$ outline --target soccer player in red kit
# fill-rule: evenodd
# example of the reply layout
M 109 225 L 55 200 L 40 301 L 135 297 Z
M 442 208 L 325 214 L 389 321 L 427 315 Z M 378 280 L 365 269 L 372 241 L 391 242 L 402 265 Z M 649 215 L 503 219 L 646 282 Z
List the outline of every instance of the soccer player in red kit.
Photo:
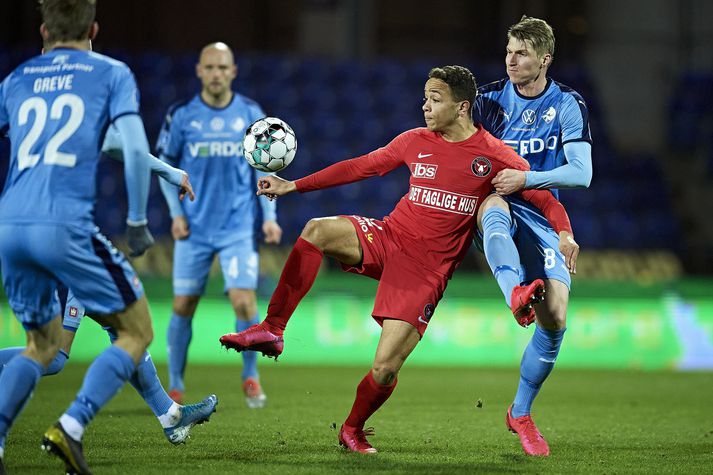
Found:
M 263 322 L 242 332 L 225 335 L 219 339 L 223 345 L 238 351 L 255 350 L 277 358 L 284 348 L 283 332 L 298 303 L 312 286 L 324 255 L 337 259 L 345 271 L 362 274 L 379 280 L 372 316 L 383 327 L 372 368 L 358 385 L 355 402 L 339 433 L 339 443 L 354 452 L 376 453 L 366 438 L 364 423 L 390 396 L 396 385 L 399 370 L 426 330 L 450 278 L 469 248 L 479 203 L 493 190 L 491 181 L 500 170 L 507 168 L 527 170 L 529 165 L 509 147 L 472 122 L 472 105 L 476 95 L 476 81 L 468 69 L 458 65 L 431 69 L 426 85 L 423 109 L 426 127 L 405 131 L 386 146 L 363 156 L 340 162 L 294 182 L 270 175 L 259 180 L 257 194 L 274 198 L 294 191 L 305 192 L 353 182 L 377 175 L 383 175 L 403 165 L 411 170 L 410 191 L 400 200 L 391 214 L 382 220 L 353 216 L 340 216 L 312 219 L 307 223 L 289 256 Z M 528 190 L 522 196 L 541 209 L 556 230 L 571 233 L 568 217 L 561 204 L 548 191 Z

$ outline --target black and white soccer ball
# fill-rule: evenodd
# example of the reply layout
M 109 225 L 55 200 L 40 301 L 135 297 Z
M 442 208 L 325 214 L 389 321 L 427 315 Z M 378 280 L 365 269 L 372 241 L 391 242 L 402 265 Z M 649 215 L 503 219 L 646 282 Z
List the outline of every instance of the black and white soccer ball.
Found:
M 277 172 L 288 166 L 295 157 L 297 146 L 296 137 L 291 127 L 281 119 L 273 117 L 266 117 L 256 121 L 247 128 L 243 142 L 244 156 L 252 167 L 265 172 Z

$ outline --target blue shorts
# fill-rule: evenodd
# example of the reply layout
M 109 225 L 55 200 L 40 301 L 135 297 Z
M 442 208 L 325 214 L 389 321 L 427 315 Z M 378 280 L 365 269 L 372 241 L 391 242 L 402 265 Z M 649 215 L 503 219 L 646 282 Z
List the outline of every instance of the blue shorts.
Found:
M 215 254 L 218 254 L 225 285 L 224 290 L 232 288 L 243 289 L 257 289 L 259 261 L 255 240 L 251 237 L 236 240 L 232 239 L 213 240 L 205 237 L 197 237 L 192 234 L 186 239 L 176 241 L 174 250 L 173 281 L 174 295 L 202 295 L 204 291 Z
M 35 329 L 46 324 L 60 313 L 60 305 L 56 289 L 60 282 L 73 290 L 74 294 L 85 306 L 87 313 L 101 315 L 112 314 L 123 310 L 143 295 L 143 288 L 138 277 L 126 259 L 97 229 L 89 232 L 85 229 L 52 224 L 14 224 L 2 223 L 0 227 L 0 255 L 3 283 L 11 308 L 26 330 Z
M 559 250 L 559 238 L 545 217 L 537 209 L 518 198 L 506 197 L 510 206 L 513 223 L 510 231 L 520 256 L 521 266 L 520 270 L 523 282 L 530 282 L 536 279 L 553 279 L 562 282 L 569 288 L 571 287 L 571 277 L 566 265 L 564 257 Z M 476 247 L 483 252 L 482 233 L 477 231 L 475 241 Z

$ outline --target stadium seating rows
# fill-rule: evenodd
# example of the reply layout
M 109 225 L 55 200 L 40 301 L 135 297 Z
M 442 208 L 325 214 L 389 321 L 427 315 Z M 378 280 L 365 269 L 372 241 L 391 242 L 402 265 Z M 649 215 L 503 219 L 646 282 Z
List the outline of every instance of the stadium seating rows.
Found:
M 359 155 L 382 146 L 403 130 L 422 125 L 421 107 L 423 82 L 429 70 L 437 61 L 405 61 L 381 59 L 370 62 L 347 60 L 334 61 L 272 54 L 247 53 L 237 57 L 239 72 L 234 88 L 259 102 L 267 114 L 283 118 L 294 128 L 299 142 L 297 159 L 282 175 L 288 178 L 299 177 L 339 160 Z M 664 248 L 676 250 L 677 222 L 672 218 L 665 187 L 655 156 L 621 157 L 611 148 L 599 110 L 596 92 L 583 69 L 559 64 L 553 73 L 559 81 L 578 90 L 588 102 L 594 141 L 594 179 L 590 190 L 566 190 L 560 194 L 572 219 L 578 241 L 585 248 L 616 248 L 633 249 Z M 286 242 L 293 242 L 308 218 L 325 215 L 357 213 L 378 218 L 388 213 L 407 188 L 407 173 L 404 169 L 383 177 L 336 189 L 282 200 L 278 207 L 279 218 L 286 232 Z M 135 72 L 142 97 L 142 113 L 150 141 L 155 142 L 167 108 L 175 101 L 192 96 L 200 89 L 195 74 L 196 57 L 192 54 L 172 55 L 157 51 L 134 53 L 126 51 L 106 51 L 109 55 L 126 62 Z M 108 236 L 123 233 L 123 218 L 126 207 L 121 166 L 105 158 L 99 165 L 97 222 Z M 151 189 L 149 217 L 152 229 L 158 235 L 169 232 L 170 220 L 156 182 Z M 14 67 L 36 52 L 26 49 L 0 48 L 0 76 L 4 77 Z M 503 76 L 502 64 L 468 65 L 475 73 L 481 85 Z M 693 93 L 679 102 L 689 115 L 702 114 L 703 106 Z M 6 173 L 8 148 L 5 142 L 0 148 L 0 173 L 3 181 Z M 703 88 L 711 101 L 713 88 L 709 84 Z M 689 141 L 697 139 L 681 133 L 678 140 Z

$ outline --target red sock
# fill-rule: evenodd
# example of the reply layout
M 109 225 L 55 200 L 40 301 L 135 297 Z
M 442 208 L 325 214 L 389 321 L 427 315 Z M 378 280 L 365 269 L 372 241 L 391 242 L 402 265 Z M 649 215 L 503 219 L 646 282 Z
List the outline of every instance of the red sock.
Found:
M 322 262 L 323 252 L 311 243 L 299 237 L 289 255 L 284 267 L 277 286 L 272 296 L 268 307 L 266 321 L 268 325 L 282 333 L 285 328 L 297 305 L 310 289 L 317 275 Z
M 396 385 L 398 380 L 395 380 L 391 386 L 383 386 L 374 381 L 371 369 L 357 386 L 356 397 L 350 413 L 345 422 L 347 426 L 363 429 L 365 423 L 368 418 L 381 407 L 381 406 L 391 395 Z

